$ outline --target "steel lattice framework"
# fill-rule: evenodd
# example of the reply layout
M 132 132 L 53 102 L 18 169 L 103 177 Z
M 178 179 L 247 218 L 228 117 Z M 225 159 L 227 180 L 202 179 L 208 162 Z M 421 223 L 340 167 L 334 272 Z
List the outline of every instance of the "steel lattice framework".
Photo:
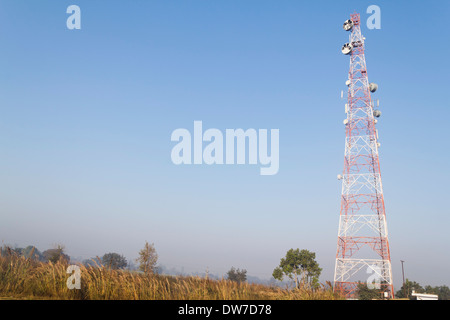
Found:
M 349 43 L 351 47 L 349 77 L 347 82 L 348 88 L 348 102 L 346 106 L 347 119 L 344 121 L 346 129 L 344 173 L 338 177 L 342 180 L 342 190 L 340 216 L 334 282 L 334 289 L 349 298 L 355 297 L 357 286 L 363 279 L 354 279 L 364 271 L 366 280 L 369 273 L 375 276 L 382 292 L 389 298 L 393 298 L 393 286 L 391 265 L 385 209 L 378 151 L 379 146 L 378 135 L 375 125 L 377 121 L 374 115 L 374 106 L 371 96 L 371 85 L 368 80 L 364 49 L 364 38 L 361 33 L 360 16 L 356 13 L 351 15 L 350 21 L 352 25 Z

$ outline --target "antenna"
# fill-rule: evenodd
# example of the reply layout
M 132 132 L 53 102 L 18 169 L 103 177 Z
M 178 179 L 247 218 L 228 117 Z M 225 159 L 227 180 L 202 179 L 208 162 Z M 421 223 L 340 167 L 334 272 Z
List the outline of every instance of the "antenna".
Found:
M 365 39 L 361 33 L 360 14 L 351 14 L 350 19 L 344 22 L 344 30 L 350 32 L 349 41 L 341 49 L 342 53 L 350 57 L 350 69 L 348 75 L 348 101 L 346 105 L 347 117 L 344 121 L 346 136 L 344 170 L 337 176 L 342 184 L 339 226 L 333 290 L 348 298 L 354 298 L 357 294 L 358 286 L 362 277 L 368 278 L 364 272 L 369 267 L 376 272 L 380 282 L 380 291 L 388 298 L 394 298 L 391 262 L 383 190 L 381 180 L 380 163 L 378 149 L 381 145 L 378 141 L 378 133 L 375 126 L 377 118 L 381 116 L 381 111 L 374 109 L 375 101 L 371 99 L 371 94 L 378 90 L 378 85 L 369 82 L 365 57 Z

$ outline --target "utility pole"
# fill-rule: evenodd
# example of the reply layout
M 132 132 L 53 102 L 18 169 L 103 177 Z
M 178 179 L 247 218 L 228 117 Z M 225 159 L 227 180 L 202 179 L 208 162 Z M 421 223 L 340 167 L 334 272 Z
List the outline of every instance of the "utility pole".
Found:
M 403 265 L 405 261 L 401 260 L 402 268 L 403 283 L 404 295 L 407 299 L 408 298 L 407 293 L 405 280 L 404 271 L 404 265 Z

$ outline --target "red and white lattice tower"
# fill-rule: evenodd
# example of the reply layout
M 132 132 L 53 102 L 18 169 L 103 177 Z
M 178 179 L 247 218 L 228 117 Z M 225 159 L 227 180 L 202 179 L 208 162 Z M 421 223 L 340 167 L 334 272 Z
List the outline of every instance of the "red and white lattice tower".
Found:
M 372 288 L 379 289 L 385 298 L 393 298 L 393 286 L 391 264 L 382 184 L 380 173 L 378 133 L 376 129 L 377 118 L 382 114 L 376 109 L 370 95 L 377 90 L 377 85 L 368 81 L 364 49 L 365 38 L 361 35 L 360 14 L 352 14 L 350 19 L 344 23 L 344 30 L 351 32 L 349 42 L 342 47 L 342 53 L 350 56 L 350 67 L 349 76 L 346 83 L 348 87 L 348 102 L 345 107 L 347 117 L 344 121 L 346 130 L 344 173 L 337 178 L 342 180 L 342 194 L 334 282 L 334 290 L 340 292 L 348 298 L 354 298 L 357 291 L 358 284 L 362 283 Z

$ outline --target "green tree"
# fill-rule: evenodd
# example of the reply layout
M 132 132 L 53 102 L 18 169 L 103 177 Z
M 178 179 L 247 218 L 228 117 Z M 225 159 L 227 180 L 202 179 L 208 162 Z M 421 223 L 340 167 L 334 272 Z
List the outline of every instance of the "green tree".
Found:
M 417 293 L 424 293 L 424 288 L 418 283 L 414 281 L 409 281 L 409 279 L 405 279 L 405 284 L 397 291 L 396 296 L 398 298 L 410 298 L 413 290 Z M 406 292 L 406 297 L 405 294 L 405 290 Z
M 144 248 L 139 252 L 139 258 L 136 259 L 136 262 L 139 263 L 139 270 L 143 271 L 146 274 L 152 274 L 156 273 L 156 266 L 158 258 L 158 255 L 155 248 L 153 243 L 151 244 L 150 244 L 146 241 Z
M 438 292 L 437 293 L 439 297 L 439 300 L 450 300 L 450 288 L 448 286 L 445 285 L 437 287 L 438 288 Z
M 227 272 L 227 279 L 233 281 L 240 283 L 243 282 L 247 281 L 247 270 L 245 269 L 240 270 L 239 268 L 237 269 L 234 268 L 234 267 L 230 267 L 232 268 Z
M 22 250 L 22 254 L 25 258 L 29 258 L 40 261 L 44 261 L 45 260 L 43 255 L 38 249 L 33 246 L 30 245 L 23 249 Z
M 15 251 L 14 252 L 16 256 L 21 256 L 22 254 L 22 252 L 24 248 L 18 247 L 15 248 L 11 250 Z
M 357 286 L 357 295 L 359 300 L 378 300 L 382 298 L 383 291 L 380 289 L 369 289 L 366 283 L 359 282 Z
M 97 268 L 95 267 L 100 267 L 102 263 L 101 259 L 97 256 L 98 257 L 83 260 L 82 263 L 85 267 L 92 267 Z
M 424 293 L 430 294 L 434 294 L 438 295 L 438 299 L 441 300 L 450 300 L 450 288 L 447 286 L 441 286 L 431 287 L 430 285 L 426 285 L 424 289 Z
M 126 259 L 124 256 L 117 253 L 108 253 L 103 255 L 102 260 L 102 264 L 107 267 L 113 269 L 122 269 L 126 268 L 127 264 L 128 264 Z
M 56 248 L 45 250 L 42 254 L 45 260 L 45 261 L 49 261 L 53 263 L 57 263 L 59 261 L 63 261 L 67 262 L 70 261 L 70 257 L 66 254 L 64 253 L 64 249 L 65 249 L 63 245 L 57 245 Z
M 8 256 L 20 256 L 23 248 L 14 247 L 16 248 L 14 248 L 8 245 L 4 245 L 4 246 L 1 250 L 1 255 Z
M 295 282 L 295 287 L 298 288 L 302 285 L 306 285 L 314 288 L 318 286 L 318 279 L 322 270 L 315 259 L 315 253 L 304 249 L 300 251 L 299 249 L 290 249 L 286 254 L 286 256 L 280 260 L 280 265 L 274 269 L 272 276 L 277 280 L 282 281 L 285 275 L 286 276 Z

